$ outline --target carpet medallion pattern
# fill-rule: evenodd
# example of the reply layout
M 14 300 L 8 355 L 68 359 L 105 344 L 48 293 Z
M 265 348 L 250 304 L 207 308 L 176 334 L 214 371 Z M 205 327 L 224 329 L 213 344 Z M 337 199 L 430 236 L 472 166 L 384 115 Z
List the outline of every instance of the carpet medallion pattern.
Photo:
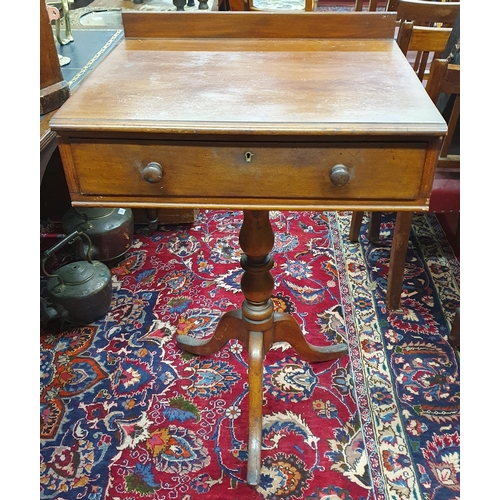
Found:
M 138 231 L 127 257 L 112 268 L 113 301 L 107 316 L 89 326 L 42 327 L 40 359 L 41 465 L 40 498 L 61 500 L 220 499 L 230 494 L 233 499 L 449 500 L 459 498 L 459 369 L 457 357 L 447 341 L 449 326 L 459 299 L 459 267 L 434 216 L 415 215 L 401 310 L 389 313 L 385 308 L 385 292 L 393 219 L 390 213 L 382 219 L 381 244 L 373 245 L 362 236 L 359 245 L 347 241 L 350 213 L 270 212 L 274 232 L 274 309 L 294 315 L 309 342 L 316 345 L 347 342 L 350 354 L 332 362 L 306 363 L 284 342 L 275 344 L 265 358 L 261 482 L 255 489 L 246 484 L 248 424 L 247 353 L 236 339 L 212 356 L 200 357 L 181 352 L 176 346 L 175 336 L 210 337 L 221 314 L 241 305 L 239 231 L 242 221 L 242 212 L 201 211 L 196 222 L 188 226 L 164 226 L 150 237 Z

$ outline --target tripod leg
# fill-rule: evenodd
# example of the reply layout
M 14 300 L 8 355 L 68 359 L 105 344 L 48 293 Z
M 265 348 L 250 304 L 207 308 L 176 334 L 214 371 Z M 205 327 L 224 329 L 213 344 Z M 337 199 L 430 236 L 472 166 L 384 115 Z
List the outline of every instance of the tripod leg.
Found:
M 263 374 L 263 332 L 249 332 L 249 366 L 248 370 L 249 384 L 249 424 L 248 457 L 247 482 L 250 485 L 259 485 L 261 466 L 262 428 Z
M 237 339 L 242 341 L 246 346 L 247 340 L 247 333 L 242 320 L 241 310 L 234 310 L 224 314 L 219 321 L 218 325 L 212 337 L 208 339 L 198 339 L 185 335 L 177 335 L 176 339 L 178 347 L 181 349 L 197 355 L 209 355 L 218 351 L 231 339 Z
M 309 362 L 319 362 L 337 359 L 347 353 L 347 344 L 343 343 L 326 346 L 313 346 L 306 341 L 300 327 L 296 321 L 291 315 L 283 313 L 275 313 L 275 330 L 274 341 L 284 341 L 290 343 L 299 356 Z

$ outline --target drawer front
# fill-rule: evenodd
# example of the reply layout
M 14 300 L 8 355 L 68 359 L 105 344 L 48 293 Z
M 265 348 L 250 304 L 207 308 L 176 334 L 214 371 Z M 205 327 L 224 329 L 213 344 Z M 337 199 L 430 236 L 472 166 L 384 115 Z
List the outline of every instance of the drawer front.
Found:
M 413 143 L 409 145 L 376 143 L 357 143 L 309 145 L 293 144 L 292 148 L 281 144 L 245 144 L 171 143 L 104 141 L 71 141 L 71 152 L 80 193 L 84 195 L 158 197 L 173 199 L 198 198 L 205 200 L 231 198 L 317 201 L 365 199 L 363 200 L 415 200 L 420 194 L 427 143 Z M 335 185 L 331 179 L 332 167 L 339 164 L 346 167 L 340 179 L 348 182 L 344 185 Z

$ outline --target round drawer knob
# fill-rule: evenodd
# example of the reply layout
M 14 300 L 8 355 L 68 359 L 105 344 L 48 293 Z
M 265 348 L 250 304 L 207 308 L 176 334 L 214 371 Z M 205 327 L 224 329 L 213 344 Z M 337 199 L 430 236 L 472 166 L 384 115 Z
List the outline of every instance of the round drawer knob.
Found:
M 333 185 L 341 187 L 348 184 L 350 180 L 350 174 L 346 166 L 342 164 L 338 164 L 333 166 L 330 172 L 330 179 Z
M 152 183 L 156 183 L 160 181 L 163 173 L 162 168 L 160 164 L 156 162 L 150 162 L 142 171 L 142 175 L 144 179 L 148 182 Z

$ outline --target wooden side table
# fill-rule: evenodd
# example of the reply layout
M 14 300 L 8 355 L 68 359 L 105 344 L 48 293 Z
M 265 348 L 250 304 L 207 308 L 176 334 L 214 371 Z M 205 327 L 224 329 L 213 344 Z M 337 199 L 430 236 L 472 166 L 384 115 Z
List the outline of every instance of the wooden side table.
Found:
M 258 485 L 260 474 L 262 402 L 262 366 L 266 352 L 277 341 L 289 341 L 299 355 L 312 362 L 336 359 L 348 351 L 345 344 L 322 347 L 308 345 L 293 316 L 274 313 L 271 298 L 273 288 L 272 267 L 273 232 L 269 220 L 269 210 L 361 210 L 396 211 L 406 214 L 399 223 L 409 229 L 413 210 L 426 210 L 436 161 L 446 125 L 393 39 L 395 13 L 247 13 L 243 12 L 171 13 L 123 13 L 125 40 L 114 50 L 52 118 L 51 127 L 59 134 L 59 145 L 73 205 L 78 206 L 145 206 L 151 208 L 226 208 L 244 210 L 244 220 L 240 234 L 243 274 L 241 285 L 244 298 L 241 308 L 223 315 L 212 337 L 206 341 L 178 335 L 179 348 L 204 356 L 219 350 L 231 337 L 240 340 L 249 351 L 249 392 L 250 404 L 248 484 Z

